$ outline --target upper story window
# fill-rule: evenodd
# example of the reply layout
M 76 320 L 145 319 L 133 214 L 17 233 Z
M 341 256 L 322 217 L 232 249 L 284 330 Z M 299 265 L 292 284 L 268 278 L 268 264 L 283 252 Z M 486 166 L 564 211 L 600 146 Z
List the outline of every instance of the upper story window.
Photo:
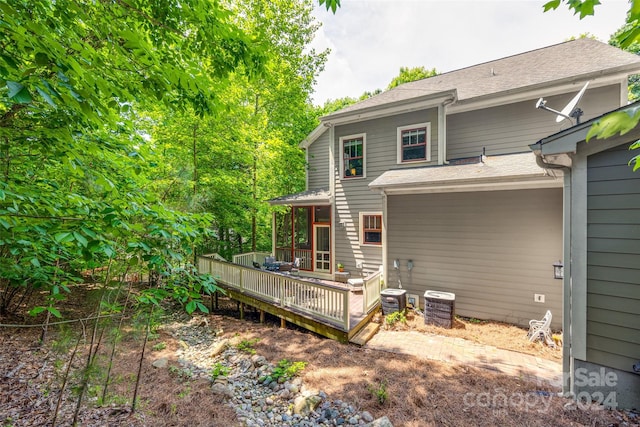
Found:
M 381 213 L 360 213 L 360 226 L 361 244 L 370 245 L 382 245 L 382 217 Z
M 342 154 L 340 168 L 342 178 L 361 178 L 365 176 L 365 134 L 357 135 L 342 137 L 340 139 L 340 145 Z
M 404 126 L 397 128 L 398 149 L 397 162 L 401 163 L 420 162 L 431 161 L 430 123 L 421 123 L 417 124 Z

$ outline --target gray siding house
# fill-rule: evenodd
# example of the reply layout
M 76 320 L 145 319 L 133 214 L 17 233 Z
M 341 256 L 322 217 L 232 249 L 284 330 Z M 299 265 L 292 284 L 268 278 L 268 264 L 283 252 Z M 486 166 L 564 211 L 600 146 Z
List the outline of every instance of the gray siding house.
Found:
M 634 173 L 628 162 L 637 153 L 628 150 L 629 146 L 640 138 L 640 126 L 623 135 L 601 140 L 593 139 L 588 143 L 584 141 L 594 119 L 543 139 L 530 146 L 546 167 L 565 170 L 564 258 L 571 261 L 565 265 L 564 286 L 564 357 L 565 391 L 571 391 L 581 401 L 592 399 L 607 406 L 640 409 L 640 171 Z M 640 107 L 640 103 L 621 108 L 619 113 L 634 115 Z
M 563 260 L 563 171 L 540 168 L 528 144 L 572 126 L 571 120 L 556 121 L 556 115 L 536 108 L 536 100 L 543 96 L 549 107 L 560 109 L 588 82 L 588 88 L 579 104 L 586 121 L 627 103 L 627 75 L 640 71 L 640 58 L 598 41 L 579 39 L 473 66 L 405 84 L 321 118 L 321 123 L 299 146 L 306 150 L 308 163 L 307 192 L 283 196 L 269 202 L 288 208 L 274 217 L 274 255 L 283 260 L 303 259 L 302 269 L 307 275 L 336 279 L 336 264 L 341 263 L 353 278 L 382 269 L 387 287 L 404 289 L 420 305 L 426 289 L 456 293 L 456 314 L 526 325 L 531 318 L 542 318 L 547 309 L 553 311 L 553 328 L 562 326 L 562 282 L 553 278 L 553 264 Z

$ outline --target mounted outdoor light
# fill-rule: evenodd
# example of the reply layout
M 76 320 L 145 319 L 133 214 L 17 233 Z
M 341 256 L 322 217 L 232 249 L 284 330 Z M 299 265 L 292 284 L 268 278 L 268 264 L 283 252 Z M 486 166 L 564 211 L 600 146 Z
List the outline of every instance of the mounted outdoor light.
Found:
M 397 259 L 396 258 L 393 262 L 393 265 L 394 269 L 398 270 L 400 266 L 400 261 Z
M 412 260 L 408 260 L 407 267 L 409 272 L 410 271 L 412 270 L 414 265 L 413 266 L 413 262 Z
M 554 278 L 557 279 L 563 279 L 564 277 L 564 266 L 561 260 L 553 264 L 554 270 Z

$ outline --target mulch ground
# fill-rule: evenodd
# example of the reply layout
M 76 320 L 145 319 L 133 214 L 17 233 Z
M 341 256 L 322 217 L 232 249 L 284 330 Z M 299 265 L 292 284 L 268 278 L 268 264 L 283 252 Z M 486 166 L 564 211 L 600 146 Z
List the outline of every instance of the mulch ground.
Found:
M 258 324 L 258 317 L 248 313 L 244 321 L 238 320 L 234 303 L 228 302 L 218 312 L 207 316 L 208 325 L 224 337 L 255 342 L 255 351 L 273 363 L 283 359 L 308 362 L 301 376 L 306 387 L 324 391 L 333 400 L 340 399 L 379 417 L 387 415 L 394 425 L 410 427 L 429 426 L 638 426 L 640 419 L 630 412 L 609 411 L 595 405 L 579 406 L 547 389 L 517 378 L 463 366 L 422 360 L 408 356 L 390 354 L 335 342 L 296 328 L 281 329 L 277 319 L 268 318 L 266 324 Z M 79 426 L 239 426 L 233 409 L 211 393 L 209 381 L 180 378 L 166 370 L 155 369 L 150 365 L 160 353 L 171 358 L 180 344 L 158 327 L 147 344 L 142 364 L 136 412 L 131 413 L 131 405 L 143 342 L 144 322 L 131 318 L 120 329 L 107 400 L 101 403 L 101 381 L 105 376 L 114 336 L 105 332 L 94 371 L 78 412 Z M 0 328 L 0 426 L 50 426 L 60 400 L 56 425 L 70 425 L 75 412 L 91 337 L 92 324 L 74 324 L 70 326 L 50 327 L 46 342 L 39 344 L 40 329 Z M 79 336 L 78 351 L 69 364 Z M 69 365 L 67 383 L 62 391 L 66 370 Z M 81 301 L 76 300 L 77 307 L 83 306 Z

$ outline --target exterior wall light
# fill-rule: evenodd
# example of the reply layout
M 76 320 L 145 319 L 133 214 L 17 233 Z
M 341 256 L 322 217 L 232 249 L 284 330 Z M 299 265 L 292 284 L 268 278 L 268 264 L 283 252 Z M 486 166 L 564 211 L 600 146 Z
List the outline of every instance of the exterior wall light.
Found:
M 413 262 L 412 260 L 408 260 L 407 267 L 409 272 L 410 271 L 413 269 Z
M 563 279 L 564 277 L 564 266 L 562 262 L 563 261 L 559 261 L 553 264 L 554 272 L 554 279 Z

